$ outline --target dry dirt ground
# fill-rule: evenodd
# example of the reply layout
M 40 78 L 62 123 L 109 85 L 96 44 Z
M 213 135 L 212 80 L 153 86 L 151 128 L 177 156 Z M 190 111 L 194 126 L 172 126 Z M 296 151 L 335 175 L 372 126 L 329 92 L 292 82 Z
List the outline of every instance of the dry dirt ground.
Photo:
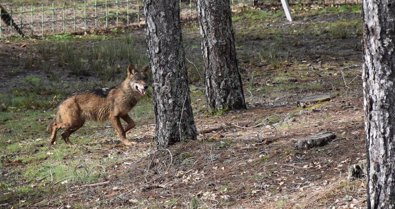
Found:
M 168 149 L 156 150 L 151 143 L 146 157 L 138 160 L 133 159 L 124 161 L 107 168 L 113 170 L 101 185 L 84 185 L 70 188 L 66 194 L 52 197 L 56 202 L 60 198 L 72 204 L 76 201 L 88 205 L 119 206 L 143 208 L 147 205 L 160 207 L 164 206 L 179 208 L 191 207 L 194 197 L 201 207 L 214 208 L 331 208 L 363 208 L 365 200 L 365 185 L 363 180 L 348 181 L 347 176 L 348 166 L 364 158 L 364 140 L 361 103 L 360 99 L 346 98 L 336 98 L 317 109 L 310 111 L 302 111 L 290 119 L 286 116 L 296 108 L 291 107 L 259 108 L 236 112 L 217 117 L 198 117 L 197 122 L 200 132 L 199 141 L 182 143 Z M 294 140 L 323 131 L 333 131 L 338 137 L 327 146 L 304 151 L 294 150 Z M 282 127 L 258 126 L 253 123 L 273 114 L 279 114 L 284 121 Z M 153 134 L 153 125 L 138 128 L 141 134 L 134 132 L 138 136 L 143 135 L 150 139 Z M 100 154 L 107 157 L 110 150 L 94 151 L 88 155 Z M 120 154 L 127 150 L 120 148 Z M 134 149 L 147 149 L 143 146 Z M 49 203 L 44 200 L 44 205 Z
M 18 208 L 275 208 L 365 208 L 366 190 L 365 179 L 348 179 L 348 167 L 365 159 L 365 152 L 362 95 L 360 76 L 360 65 L 345 66 L 353 60 L 359 61 L 361 52 L 345 46 L 359 42 L 358 38 L 323 42 L 321 46 L 313 47 L 307 43 L 312 40 L 302 40 L 294 44 L 299 46 L 299 50 L 306 52 L 316 50 L 311 56 L 321 60 L 315 67 L 337 61 L 345 69 L 352 71 L 349 76 L 344 77 L 343 71 L 306 69 L 302 78 L 288 78 L 284 81 L 273 77 L 277 69 L 270 65 L 244 62 L 244 83 L 255 88 L 262 86 L 275 86 L 282 82 L 304 85 L 319 80 L 323 85 L 318 89 L 310 90 L 298 89 L 291 92 L 285 90 L 272 97 L 259 95 L 246 89 L 246 96 L 249 106 L 247 110 L 235 111 L 223 114 L 211 115 L 197 108 L 195 118 L 199 132 L 198 140 L 179 143 L 166 149 L 157 148 L 153 139 L 155 126 L 152 120 L 142 122 L 132 131 L 128 133 L 128 137 L 138 142 L 136 146 L 129 148 L 117 144 L 112 129 L 104 125 L 84 128 L 85 132 L 90 139 L 88 143 L 72 145 L 80 154 L 67 156 L 61 159 L 64 164 L 76 159 L 88 161 L 100 159 L 109 163 L 96 166 L 101 174 L 97 181 L 86 183 L 71 183 L 64 181 L 45 184 L 49 192 L 43 194 L 11 196 L 0 204 L 0 208 L 11 208 L 13 204 Z M 45 77 L 45 73 L 38 70 L 30 72 L 20 71 L 13 73 L 9 72 L 25 64 L 18 61 L 19 57 L 23 57 L 31 41 L 13 43 L 0 42 L 0 88 L 4 91 L 8 90 L 27 74 L 41 75 Z M 34 189 L 40 183 L 40 179 L 34 181 L 18 183 L 18 175 L 16 171 L 27 165 L 9 153 L 1 156 L 1 180 L 12 185 L 25 184 Z M 337 137 L 327 145 L 304 150 L 295 149 L 295 142 L 309 136 L 321 132 L 333 132 Z M 310 104 L 303 108 L 297 105 L 298 101 L 308 95 L 316 95 L 330 92 L 332 98 L 328 101 Z M 252 46 L 259 41 L 268 41 L 253 36 L 244 42 Z M 37 167 L 51 158 L 53 150 L 46 150 L 48 156 L 38 162 Z M 284 74 L 293 63 L 285 63 L 279 68 Z M 0 136 L 5 136 L 7 121 L 3 121 L 0 125 L 2 131 Z M 12 194 L 12 190 L 1 188 L 4 196 Z M 251 71 L 261 72 L 251 81 Z M 36 122 L 45 125 L 49 119 L 45 118 Z M 329 17 L 317 21 L 331 21 Z M 194 101 L 195 107 L 202 102 Z M 318 53 L 333 48 L 327 53 Z

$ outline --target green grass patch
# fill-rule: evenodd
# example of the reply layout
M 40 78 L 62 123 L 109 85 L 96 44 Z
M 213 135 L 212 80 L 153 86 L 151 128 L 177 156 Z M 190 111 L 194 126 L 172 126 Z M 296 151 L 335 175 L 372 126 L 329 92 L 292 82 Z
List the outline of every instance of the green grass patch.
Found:
M 62 34 L 58 34 L 52 35 L 45 37 L 46 40 L 53 41 L 68 41 L 75 40 L 81 37 L 82 36 L 76 36 L 69 33 L 66 33 Z
M 47 153 L 43 152 L 39 152 L 31 155 L 16 157 L 16 161 L 20 161 L 25 164 L 30 163 L 35 163 L 40 162 L 45 160 L 49 157 Z
M 59 66 L 72 75 L 77 76 L 94 76 L 106 81 L 110 80 L 114 80 L 122 75 L 125 70 L 126 72 L 126 66 L 131 63 L 141 66 L 148 64 L 148 59 L 145 53 L 145 41 L 143 37 L 129 35 L 125 35 L 107 40 L 105 36 L 89 36 L 80 40 L 75 39 L 74 36 L 56 36 L 40 42 L 34 47 L 44 60 L 33 64 L 44 67 L 48 71 L 54 71 L 54 68 L 59 68 Z M 55 61 L 58 65 L 46 65 L 46 63 Z
M 222 140 L 216 143 L 216 145 L 217 149 L 226 149 L 230 147 L 231 147 L 231 146 L 233 142 L 230 140 Z
M 359 14 L 362 12 L 362 8 L 361 5 L 355 4 L 357 5 L 339 5 L 328 7 L 322 7 L 319 11 L 318 9 L 318 14 L 338 13 L 354 13 Z
M 23 112 L 0 112 L 0 124 L 7 128 L 11 130 L 11 135 L 17 136 L 21 133 L 31 134 L 29 138 L 36 138 L 43 136 L 45 132 L 48 119 L 51 113 L 43 111 L 38 111 L 28 110 Z
M 214 116 L 221 116 L 227 113 L 228 111 L 229 113 L 229 108 L 223 108 L 221 109 L 210 109 L 210 113 Z
M 36 181 L 36 180 L 40 179 L 40 180 L 44 179 L 48 182 L 65 184 L 72 183 L 80 183 L 78 184 L 91 183 L 97 181 L 101 174 L 101 170 L 99 166 L 96 161 L 90 162 L 81 160 L 69 161 L 60 161 L 55 159 L 51 159 L 39 165 L 31 165 L 27 167 L 24 173 L 24 177 L 28 180 Z
M 200 205 L 200 202 L 198 198 L 197 197 L 193 197 L 191 200 L 190 204 L 190 208 L 193 209 L 198 209 Z
M 19 152 L 21 150 L 22 146 L 20 144 L 16 143 L 9 145 L 6 147 L 7 152 L 14 153 Z
M 141 123 L 153 122 L 154 116 L 154 109 L 152 99 L 150 96 L 146 96 L 142 98 L 134 108 L 130 111 L 131 116 L 136 122 Z
M 232 14 L 232 21 L 236 23 L 241 22 L 249 24 L 250 23 L 254 23 L 262 21 L 269 21 L 277 18 L 283 15 L 284 14 L 280 11 L 264 10 L 248 8 L 249 9 L 244 9 L 240 12 Z

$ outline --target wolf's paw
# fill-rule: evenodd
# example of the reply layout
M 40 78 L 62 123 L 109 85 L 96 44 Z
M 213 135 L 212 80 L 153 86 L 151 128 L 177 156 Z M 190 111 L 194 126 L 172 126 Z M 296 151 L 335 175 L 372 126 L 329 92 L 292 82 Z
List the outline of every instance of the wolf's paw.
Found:
M 136 142 L 131 142 L 125 139 L 126 140 L 121 140 L 122 143 L 127 146 L 132 146 L 136 144 Z

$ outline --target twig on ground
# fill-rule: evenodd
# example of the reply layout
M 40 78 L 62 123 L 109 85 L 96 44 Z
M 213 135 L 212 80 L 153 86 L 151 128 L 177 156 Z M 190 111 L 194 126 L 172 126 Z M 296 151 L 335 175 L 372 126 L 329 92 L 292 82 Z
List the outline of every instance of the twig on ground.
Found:
M 141 189 L 143 192 L 154 189 L 161 188 L 166 188 L 164 185 L 156 184 L 152 185 L 150 185 L 146 186 Z
M 265 125 L 266 122 L 262 122 L 253 126 L 240 126 L 236 124 L 232 123 L 226 123 L 226 125 L 232 126 L 237 128 L 246 129 L 255 128 Z
M 78 186 L 74 186 L 71 188 L 82 188 L 91 187 L 102 186 L 106 185 L 110 183 L 110 181 L 103 181 L 105 182 L 100 182 L 91 184 L 87 184 Z
M 342 70 L 340 70 L 344 84 L 347 89 L 349 89 L 349 87 L 346 80 L 344 73 L 344 71 Z
M 163 150 L 168 152 L 170 156 L 170 163 L 169 163 L 165 172 L 167 172 L 170 168 L 173 162 L 173 156 L 170 150 L 168 149 L 160 149 L 156 150 L 153 154 L 152 152 L 152 157 L 150 163 L 149 162 L 148 167 L 145 171 L 146 174 L 144 176 L 145 182 L 147 183 L 149 182 L 147 178 L 148 172 L 151 168 L 154 162 L 156 153 L 159 151 L 163 151 Z
M 202 77 L 202 75 L 195 64 L 187 58 L 186 57 L 187 62 L 188 62 L 193 65 L 196 71 L 199 75 L 199 77 L 203 78 Z
M 213 132 L 222 130 L 226 128 L 227 127 L 221 126 L 217 127 L 215 127 L 203 130 L 198 133 L 201 134 L 205 134 Z

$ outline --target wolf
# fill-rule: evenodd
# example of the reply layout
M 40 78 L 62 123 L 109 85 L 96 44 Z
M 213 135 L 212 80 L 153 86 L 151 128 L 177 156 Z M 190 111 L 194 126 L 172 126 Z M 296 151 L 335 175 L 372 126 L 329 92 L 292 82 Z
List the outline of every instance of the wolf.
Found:
M 69 144 L 72 144 L 68 137 L 83 126 L 86 120 L 90 120 L 103 122 L 104 121 L 110 120 L 112 125 L 116 132 L 121 142 L 125 145 L 129 146 L 135 144 L 126 140 L 126 132 L 135 127 L 135 123 L 128 114 L 128 113 L 146 93 L 148 86 L 148 75 L 149 65 L 140 70 L 137 69 L 134 65 L 130 64 L 127 69 L 127 75 L 125 80 L 117 86 L 109 89 L 98 89 L 75 94 L 63 101 L 58 107 L 56 115 L 54 119 L 48 126 L 48 130 L 51 134 L 49 146 L 53 145 L 56 140 L 57 131 L 62 128 L 64 131 L 61 135 L 64 141 Z M 124 129 L 121 123 L 121 119 L 128 123 Z

